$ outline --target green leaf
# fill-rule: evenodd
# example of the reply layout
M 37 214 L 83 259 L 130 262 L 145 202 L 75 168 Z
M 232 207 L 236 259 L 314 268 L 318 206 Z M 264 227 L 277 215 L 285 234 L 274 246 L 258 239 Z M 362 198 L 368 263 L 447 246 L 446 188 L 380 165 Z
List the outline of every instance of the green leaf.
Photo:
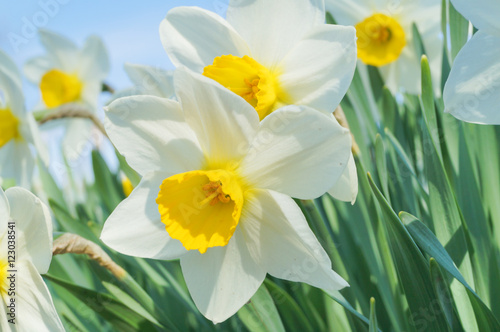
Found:
M 423 112 L 424 117 L 428 130 L 431 136 L 440 157 L 441 156 L 440 133 L 438 127 L 438 123 L 434 101 L 434 96 L 432 78 L 429 63 L 427 57 L 424 55 L 421 60 L 421 72 L 422 88 L 421 101 Z
M 336 22 L 334 18 L 333 17 L 330 12 L 326 12 L 326 23 L 329 24 L 336 24 Z
M 67 232 L 74 233 L 94 242 L 98 243 L 100 242 L 96 235 L 80 220 L 78 220 L 71 216 L 69 212 L 67 211 L 56 202 L 49 198 L 49 204 L 54 214 L 57 221 L 60 225 L 60 230 Z
M 413 323 L 411 325 L 417 329 L 426 329 L 430 331 L 449 331 L 444 315 L 440 309 L 433 308 L 433 304 L 437 301 L 436 295 L 433 290 L 431 284 L 429 268 L 423 256 L 413 240 L 395 213 L 389 205 L 373 181 L 370 174 L 368 172 L 368 178 L 373 194 L 377 200 L 385 218 L 382 224 L 385 228 L 388 235 L 389 245 L 393 256 L 400 281 L 405 293 L 411 313 L 410 317 Z M 432 309 L 435 309 L 432 314 L 433 319 L 428 319 L 425 313 Z
M 448 3 L 449 26 L 450 32 L 451 58 L 453 61 L 460 50 L 467 41 L 468 37 L 469 25 L 469 21 L 462 16 L 454 7 L 450 0 Z
M 311 324 L 308 318 L 300 307 L 294 299 L 290 294 L 270 280 L 266 278 L 265 284 L 269 292 L 277 306 L 279 312 L 283 321 L 286 325 L 288 330 L 295 328 L 299 331 L 312 331 L 313 329 Z
M 114 283 L 103 281 L 102 283 L 105 288 L 118 300 L 132 310 L 136 312 L 145 318 L 149 321 L 157 326 L 162 327 L 161 323 L 157 320 L 146 310 L 127 293 L 123 289 L 119 287 Z
M 387 163 L 385 149 L 383 141 L 379 133 L 378 135 L 377 133 L 375 141 L 375 158 L 377 169 L 377 174 L 378 174 L 384 195 L 390 204 L 389 188 L 388 186 L 387 169 Z
M 426 54 L 427 54 L 424 45 L 421 35 L 419 32 L 417 25 L 413 22 L 412 27 L 413 44 L 415 51 L 416 55 L 420 58 L 421 57 Z
M 108 211 L 112 212 L 115 208 L 122 200 L 121 185 L 117 180 L 116 176 L 113 175 L 109 169 L 105 161 L 97 150 L 92 150 L 92 163 L 94 172 L 95 180 L 95 184 L 102 199 Z
M 431 278 L 433 285 L 435 291 L 439 302 L 438 303 L 445 315 L 448 323 L 452 331 L 456 331 L 459 332 L 464 331 L 459 318 L 458 319 L 456 309 L 453 304 L 453 300 L 452 296 L 448 287 L 447 280 L 442 273 L 438 264 L 434 258 L 430 258 L 430 266 Z
M 238 311 L 238 316 L 249 330 L 252 332 L 263 331 L 272 332 L 285 331 L 284 327 L 277 310 L 272 298 L 264 284 L 261 285 L 261 286 L 248 303 Z
M 428 203 L 431 218 L 429 221 L 433 227 L 437 238 L 448 247 L 450 255 L 457 264 L 460 270 L 467 280 L 473 280 L 470 258 L 468 254 L 469 249 L 464 228 L 464 221 L 448 177 L 440 156 L 439 143 L 440 145 L 435 111 L 432 94 L 432 88 L 425 88 L 425 82 L 430 80 L 430 73 L 427 60 L 423 57 L 422 62 L 422 80 L 423 84 L 422 89 L 426 93 L 422 95 L 422 103 L 424 107 L 424 114 L 427 126 L 424 127 L 424 166 L 429 188 L 429 199 Z
M 372 297 L 370 300 L 370 317 L 369 332 L 375 332 L 378 330 L 377 325 L 376 313 L 375 308 L 375 299 Z
M 500 324 L 488 308 L 466 281 L 455 265 L 452 259 L 436 237 L 425 225 L 416 218 L 408 213 L 402 212 L 400 216 L 409 232 L 422 250 L 435 259 L 442 267 L 462 284 L 466 287 L 468 296 L 472 305 L 480 331 L 500 331 Z
M 369 326 L 370 322 L 367 318 L 357 311 L 344 297 L 340 292 L 336 291 L 325 291 L 326 295 L 327 294 L 334 300 L 341 305 L 349 312 L 359 319 L 362 322 Z
M 50 281 L 63 287 L 96 313 L 113 325 L 120 331 L 156 331 L 154 325 L 141 315 L 129 308 L 113 297 L 107 294 L 101 293 L 88 289 L 79 286 L 46 274 L 45 278 Z
M 134 170 L 132 169 L 126 161 L 124 157 L 116 150 L 115 149 L 115 153 L 117 157 L 119 162 L 120 168 L 123 172 L 128 178 L 131 182 L 131 184 L 135 187 L 138 185 L 141 179 L 140 175 Z

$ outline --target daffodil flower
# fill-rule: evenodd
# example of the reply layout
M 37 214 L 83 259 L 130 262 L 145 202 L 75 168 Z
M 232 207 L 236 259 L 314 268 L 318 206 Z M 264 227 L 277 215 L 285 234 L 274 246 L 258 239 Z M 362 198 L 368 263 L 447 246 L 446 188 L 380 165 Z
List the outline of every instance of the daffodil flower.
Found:
M 441 34 L 441 0 L 404 0 L 400 1 L 384 0 L 325 0 L 327 8 L 338 24 L 355 26 L 358 39 L 357 43 L 358 57 L 362 63 L 378 67 L 388 88 L 394 93 L 403 88 L 406 93 L 420 94 L 420 58 L 415 49 L 414 44 L 412 26 L 415 22 L 421 36 L 430 64 L 435 86 L 439 87 L 441 72 L 443 42 Z
M 163 45 L 172 62 L 177 66 L 182 65 L 213 79 L 243 98 L 255 108 L 261 120 L 283 105 L 305 105 L 331 115 L 345 94 L 352 80 L 356 63 L 356 52 L 355 31 L 350 27 L 337 26 L 325 24 L 324 0 L 304 0 L 294 1 L 292 6 L 287 0 L 257 1 L 239 0 L 229 2 L 226 20 L 212 12 L 196 7 L 178 7 L 170 10 L 160 26 L 160 34 Z M 354 202 L 358 190 L 355 165 L 352 156 L 343 178 L 349 180 L 337 183 L 329 192 L 335 197 L 347 201 Z
M 0 51 L 0 177 L 6 179 L 14 179 L 17 185 L 25 187 L 30 187 L 35 161 L 30 145 L 34 146 L 42 161 L 46 164 L 48 163 L 48 152 L 42 141 L 36 124 L 31 114 L 27 113 L 25 109 L 24 97 L 22 92 L 21 83 L 21 77 L 12 60 L 4 53 Z M 2 94 L 4 98 L 2 101 Z
M 91 35 L 86 41 L 83 48 L 79 49 L 72 41 L 58 34 L 45 30 L 39 30 L 40 40 L 48 54 L 31 59 L 25 64 L 24 72 L 28 80 L 40 87 L 43 107 L 51 109 L 67 104 L 74 103 L 84 105 L 91 112 L 97 112 L 98 98 L 102 88 L 102 84 L 109 71 L 109 61 L 106 49 L 99 37 Z M 78 146 L 82 146 L 81 142 L 87 138 L 90 132 L 91 122 L 86 120 L 74 119 L 68 123 L 64 145 L 66 151 L 72 151 Z
M 224 321 L 248 301 L 262 283 L 267 273 L 282 279 L 305 282 L 324 289 L 333 290 L 345 287 L 347 283 L 331 269 L 331 262 L 310 229 L 300 209 L 289 196 L 301 199 L 312 199 L 325 193 L 339 178 L 345 169 L 350 153 L 350 134 L 332 118 L 305 106 L 288 106 L 275 111 L 260 122 L 258 115 L 249 103 L 214 81 L 181 67 L 173 74 L 177 101 L 150 96 L 137 96 L 122 98 L 112 103 L 107 110 L 105 122 L 108 134 L 118 150 L 143 178 L 128 198 L 119 205 L 105 223 L 101 238 L 110 247 L 124 254 L 166 260 L 179 258 L 186 282 L 195 303 L 201 312 L 215 323 Z M 138 105 L 137 110 L 131 109 L 129 105 Z
M 454 62 L 443 93 L 446 111 L 461 120 L 474 123 L 485 124 L 500 124 L 500 3 L 496 0 L 479 0 L 474 2 L 458 0 L 451 1 L 455 7 L 462 15 L 471 20 L 474 26 L 479 29 L 458 54 Z
M 28 191 L 19 187 L 13 187 L 4 192 L 0 187 L 0 291 L 2 306 L 0 313 L 0 331 L 65 331 L 54 307 L 51 296 L 40 274 L 47 273 L 52 257 L 52 221 L 47 207 L 36 197 Z

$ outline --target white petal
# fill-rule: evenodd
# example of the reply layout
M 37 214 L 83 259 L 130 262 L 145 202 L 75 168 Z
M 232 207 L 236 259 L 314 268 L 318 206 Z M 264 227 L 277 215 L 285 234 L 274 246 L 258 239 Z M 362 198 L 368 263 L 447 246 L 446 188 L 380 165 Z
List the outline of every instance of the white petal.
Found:
M 169 71 L 156 67 L 125 63 L 124 68 L 132 82 L 133 82 L 136 88 L 140 89 L 141 94 L 150 95 L 166 98 L 171 98 L 174 94 L 173 75 L 173 71 Z
M 244 238 L 238 226 L 227 246 L 210 248 L 205 254 L 201 254 L 197 251 L 191 251 L 181 258 L 181 265 L 184 277 L 191 295 L 197 307 L 204 316 L 211 320 L 216 324 L 224 321 L 237 312 L 255 293 L 265 278 L 266 273 L 251 257 L 246 246 Z
M 196 134 L 203 151 L 208 157 L 211 163 L 220 164 L 238 160 L 246 153 L 250 142 L 254 138 L 259 122 L 258 114 L 252 106 L 243 99 L 218 83 L 202 75 L 190 71 L 184 68 L 179 68 L 174 75 L 174 82 L 177 96 L 181 104 L 186 121 Z
M 394 16 L 402 25 L 406 35 L 407 43 L 402 53 L 397 61 L 385 67 L 397 67 L 396 72 L 397 75 L 395 84 L 386 84 L 394 94 L 401 86 L 409 93 L 416 94 L 420 94 L 421 88 L 421 79 L 420 66 L 421 60 L 416 51 L 414 46 L 412 26 L 414 22 L 417 26 L 429 61 L 434 89 L 437 96 L 441 96 L 441 71 L 443 47 L 443 39 L 441 29 L 441 2 L 437 0 L 429 0 L 409 1 L 405 0 L 401 5 L 401 13 Z M 386 68 L 382 66 L 381 71 L 385 78 Z
M 106 111 L 105 126 L 107 132 L 113 143 L 120 153 L 124 155 L 131 167 L 144 176 L 147 172 L 163 170 L 175 174 L 197 169 L 200 169 L 203 162 L 203 157 L 195 135 L 186 123 L 179 103 L 175 101 L 151 96 L 133 96 L 119 99 L 113 102 Z
M 21 85 L 9 74 L 9 71 L 4 71 L 0 66 L 0 107 L 4 107 L 1 104 L 2 97 L 4 97 L 6 105 L 15 116 L 21 119 L 23 119 L 26 115 L 24 104 L 24 98 Z
M 396 61 L 384 66 L 380 67 L 379 68 L 380 73 L 383 78 L 388 89 L 394 94 L 398 93 L 402 91 L 412 94 L 421 94 L 421 79 L 420 60 L 414 48 L 413 44 L 407 44 Z M 366 66 L 364 63 L 358 62 L 358 66 Z
M 490 33 L 500 34 L 500 2 L 496 0 L 477 0 L 473 1 L 465 0 L 452 0 L 452 3 L 461 14 L 472 22 L 475 27 Z
M 83 89 L 81 93 L 81 102 L 87 107 L 89 111 L 95 113 L 97 108 L 98 108 L 99 98 L 102 88 L 102 82 L 97 80 L 91 80 L 93 81 L 88 81 L 84 83 Z
M 19 260 L 28 260 L 35 266 L 39 273 L 43 274 L 48 271 L 52 257 L 52 220 L 48 208 L 35 195 L 23 188 L 16 187 L 8 189 L 5 193 L 9 201 L 11 212 L 11 218 L 15 221 L 15 225 L 17 236 L 17 254 Z
M 187 252 L 179 241 L 171 238 L 165 230 L 165 225 L 161 222 L 161 218 L 156 201 L 161 183 L 166 178 L 172 175 L 167 173 L 150 173 L 144 177 L 128 198 L 121 202 L 106 221 L 101 234 L 101 240 L 111 248 L 123 254 L 139 257 L 161 259 L 165 260 L 178 258 Z
M 5 311 L 6 310 L 1 310 L 0 313 L 0 331 L 7 331 L 12 330 L 12 326 L 8 321 L 9 318 L 10 320 L 10 317 L 8 317 Z M 3 306 L 3 301 L 2 304 Z
M 324 0 L 295 0 L 292 6 L 288 0 L 257 1 L 253 0 L 231 0 L 227 10 L 227 20 L 247 42 L 254 58 L 260 63 L 268 68 L 272 68 L 279 63 L 290 50 L 311 28 L 324 23 L 325 19 Z
M 90 154 L 92 147 L 91 134 L 93 126 L 92 122 L 87 119 L 75 119 L 67 119 L 65 122 L 66 131 L 62 143 L 63 152 L 69 163 L 74 163 L 81 160 L 86 156 Z
M 34 118 L 31 114 L 28 114 L 26 120 L 25 118 L 26 123 L 25 130 L 27 133 L 22 135 L 25 139 L 35 146 L 35 148 L 40 159 L 47 167 L 49 163 L 49 152 L 46 145 L 43 141 L 39 131 L 39 128 Z
M 34 159 L 31 151 L 28 145 L 25 141 L 17 141 L 13 140 L 4 145 L 0 150 L 0 177 L 7 179 L 13 179 L 16 181 L 16 185 L 26 188 L 31 188 L 31 179 L 33 175 L 34 165 Z
M 356 166 L 354 160 L 352 152 L 347 165 L 347 166 L 342 175 L 337 182 L 328 192 L 331 196 L 339 200 L 348 202 L 355 203 L 358 191 L 358 182 Z
M 336 23 L 344 25 L 355 25 L 360 22 L 365 18 L 369 16 L 378 11 L 375 6 L 374 1 L 370 0 L 359 0 L 355 1 L 349 0 L 325 0 L 326 10 L 335 18 Z
M 23 264 L 17 264 L 18 270 L 16 275 L 17 279 L 16 299 L 18 307 L 16 311 L 18 316 L 16 320 L 17 327 L 19 331 L 27 331 L 48 332 L 65 331 L 56 311 L 49 291 L 43 280 L 34 267 L 28 261 Z
M 53 61 L 47 56 L 41 56 L 29 59 L 25 64 L 23 68 L 24 74 L 29 81 L 34 84 L 38 85 L 41 81 L 42 77 L 51 69 L 55 68 Z
M 87 38 L 84 46 L 79 55 L 79 76 L 84 80 L 94 80 L 101 81 L 105 79 L 110 69 L 109 57 L 105 46 L 100 38 L 96 36 L 91 36 Z
M 10 220 L 10 208 L 9 203 L 4 191 L 3 190 L 0 185 L 0 238 L 4 234 L 7 228 L 8 221 Z
M 245 197 L 245 204 L 242 214 L 240 225 L 244 233 L 250 253 L 269 274 L 275 277 L 292 281 L 304 282 L 316 287 L 328 290 L 337 290 L 348 286 L 347 282 L 331 269 L 331 261 L 311 230 L 298 205 L 289 196 L 266 190 L 255 190 Z
M 287 106 L 272 113 L 261 122 L 257 135 L 252 144 L 250 150 L 240 166 L 243 177 L 256 188 L 271 189 L 297 198 L 308 199 L 317 197 L 329 190 L 340 177 L 346 167 L 349 158 L 351 146 L 351 139 L 348 130 L 340 126 L 332 116 L 328 116 L 305 106 Z
M 357 56 L 355 28 L 331 25 L 323 25 L 314 29 L 301 40 L 294 47 L 279 66 L 283 73 L 279 78 L 280 87 L 290 100 L 286 100 L 287 104 L 305 105 L 330 113 L 337 107 L 351 83 L 355 71 Z
M 0 51 L 0 70 L 4 72 L 10 76 L 19 86 L 22 86 L 22 80 L 21 75 L 17 67 L 17 66 L 9 56 L 1 50 Z
M 53 63 L 64 72 L 72 72 L 77 68 L 78 64 L 78 49 L 76 45 L 71 41 L 65 37 L 61 35 L 54 32 L 43 29 L 40 29 L 39 32 L 41 42 L 47 51 L 50 58 Z
M 464 121 L 483 124 L 500 124 L 500 61 L 499 57 L 500 51 L 500 37 L 489 35 L 479 30 L 474 36 L 462 49 L 456 58 L 454 63 L 444 90 L 444 99 L 446 111 L 450 113 L 457 118 Z
M 177 7 L 170 10 L 167 14 L 166 18 L 160 23 L 160 35 L 163 46 L 173 64 L 177 66 L 183 65 L 197 72 L 202 72 L 204 67 L 213 63 L 215 57 L 226 55 L 242 56 L 250 53 L 245 42 L 238 34 L 223 18 L 212 12 L 196 7 Z

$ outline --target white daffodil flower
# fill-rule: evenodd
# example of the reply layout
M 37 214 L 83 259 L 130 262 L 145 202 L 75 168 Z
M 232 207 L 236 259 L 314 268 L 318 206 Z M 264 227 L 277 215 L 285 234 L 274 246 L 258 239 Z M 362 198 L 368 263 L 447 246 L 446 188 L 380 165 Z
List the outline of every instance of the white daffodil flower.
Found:
M 413 23 L 415 23 L 421 36 L 430 63 L 433 80 L 437 91 L 440 83 L 443 41 L 441 30 L 441 0 L 403 0 L 399 1 L 385 0 L 325 0 L 327 9 L 339 24 L 356 26 L 357 36 L 358 57 L 362 63 L 378 67 L 388 88 L 394 93 L 398 92 L 402 87 L 407 93 L 419 94 L 421 89 L 420 58 L 415 49 L 412 28 Z
M 324 0 L 297 0 L 291 6 L 289 0 L 230 0 L 225 20 L 215 13 L 196 7 L 178 7 L 170 10 L 160 26 L 160 35 L 164 48 L 175 66 L 182 65 L 213 79 L 243 98 L 255 108 L 261 120 L 275 110 L 285 105 L 305 105 L 326 113 L 331 114 L 339 104 L 351 82 L 356 64 L 356 42 L 355 31 L 350 27 L 330 25 L 325 24 Z M 343 178 L 351 181 L 338 183 L 328 192 L 338 199 L 354 202 L 358 191 L 356 171 L 353 158 Z
M 48 165 L 48 152 L 40 137 L 37 125 L 31 114 L 26 112 L 24 98 L 21 85 L 21 77 L 13 61 L 4 53 L 0 51 L 0 177 L 6 179 L 14 179 L 17 185 L 25 187 L 30 187 L 35 161 L 30 145 L 34 146 L 42 161 Z
M 225 321 L 247 302 L 262 283 L 267 273 L 282 279 L 305 282 L 314 286 L 331 290 L 346 287 L 347 283 L 331 269 L 331 261 L 310 229 L 300 209 L 290 197 L 309 199 L 322 195 L 337 181 L 346 167 L 351 148 L 350 133 L 330 117 L 305 106 L 288 106 L 275 111 L 260 122 L 258 115 L 250 104 L 219 84 L 199 74 L 180 68 L 174 73 L 174 85 L 178 101 L 150 96 L 136 96 L 123 98 L 112 103 L 107 110 L 105 122 L 108 134 L 117 149 L 143 178 L 139 185 L 115 210 L 105 224 L 100 238 L 110 247 L 124 254 L 166 260 L 179 258 L 190 293 L 200 311 L 215 323 Z
M 47 273 L 52 259 L 52 221 L 48 209 L 38 198 L 28 191 L 19 187 L 13 187 L 4 192 L 0 187 L 0 291 L 3 307 L 0 311 L 0 331 L 65 331 L 54 307 L 51 296 L 40 274 Z
M 89 36 L 80 50 L 72 41 L 58 34 L 45 30 L 39 30 L 40 40 L 48 54 L 30 59 L 25 65 L 24 72 L 29 81 L 39 86 L 44 107 L 49 109 L 72 103 L 81 104 L 91 112 L 96 112 L 103 81 L 109 72 L 109 61 L 106 49 L 100 38 L 96 36 Z M 79 119 L 71 119 L 68 124 L 64 143 L 65 151 L 72 152 L 77 147 L 82 145 L 82 141 L 86 141 L 90 133 L 91 121 Z
M 454 62 L 443 93 L 446 112 L 463 121 L 482 124 L 500 124 L 500 2 L 493 0 L 464 1 L 460 0 L 453 0 L 452 2 L 456 9 L 465 17 L 470 20 L 475 27 L 479 29 L 458 54 Z

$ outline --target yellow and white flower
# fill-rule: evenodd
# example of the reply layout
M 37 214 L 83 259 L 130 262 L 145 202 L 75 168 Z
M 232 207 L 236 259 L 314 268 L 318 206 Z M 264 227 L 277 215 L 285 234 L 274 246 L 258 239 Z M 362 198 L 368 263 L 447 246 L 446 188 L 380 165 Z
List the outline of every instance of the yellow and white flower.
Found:
M 292 6 L 288 0 L 232 0 L 229 4 L 225 20 L 215 13 L 196 7 L 178 7 L 170 10 L 160 26 L 160 34 L 163 45 L 172 62 L 177 66 L 182 65 L 213 79 L 243 98 L 255 108 L 261 120 L 275 110 L 285 105 L 305 105 L 331 115 L 345 94 L 352 80 L 356 63 L 356 44 L 355 30 L 349 27 L 325 25 L 324 0 L 302 0 L 294 1 Z M 340 182 L 329 191 L 335 198 L 354 202 L 358 189 L 355 165 L 352 156 L 343 178 L 349 180 Z
M 48 162 L 48 152 L 41 139 L 37 125 L 31 114 L 26 112 L 24 98 L 21 85 L 21 77 L 13 61 L 4 53 L 0 51 L 0 178 L 9 179 L 14 179 L 17 185 L 25 187 L 30 187 L 35 161 L 30 145 L 35 147 L 40 158 L 46 165 Z M 2 94 L 4 98 L 2 101 Z
M 247 100 L 257 111 L 261 119 L 279 107 L 290 104 L 308 106 L 331 114 L 338 105 L 348 89 L 354 73 L 356 60 L 355 32 L 353 28 L 325 24 L 324 0 L 302 0 L 294 1 L 293 6 L 286 0 L 239 1 L 230 1 L 227 11 L 226 20 L 214 13 L 197 7 L 177 7 L 169 11 L 160 26 L 160 35 L 164 48 L 175 66 L 182 65 L 213 79 Z
M 420 34 L 428 57 L 435 86 L 439 87 L 441 72 L 443 41 L 441 34 L 441 0 L 402 0 L 398 1 L 386 0 L 326 0 L 326 7 L 338 24 L 355 26 L 357 37 L 358 57 L 362 63 L 378 67 L 388 88 L 394 93 L 403 88 L 407 93 L 420 94 L 420 58 L 415 49 L 413 39 L 412 24 L 416 24 Z
M 455 7 L 462 15 L 471 20 L 474 26 L 479 29 L 458 54 L 453 64 L 450 74 L 446 83 L 443 95 L 446 111 L 461 120 L 474 123 L 487 124 L 500 124 L 500 2 L 492 0 L 465 1 L 459 0 L 451 1 Z
M 338 180 L 346 167 L 351 148 L 350 133 L 330 117 L 305 106 L 288 106 L 275 111 L 260 122 L 258 115 L 250 104 L 211 79 L 181 68 L 174 73 L 174 84 L 178 101 L 150 96 L 137 96 L 122 98 L 112 103 L 106 112 L 106 129 L 113 143 L 127 161 L 143 178 L 139 185 L 115 210 L 105 224 L 100 238 L 110 247 L 124 254 L 166 260 L 179 258 L 189 290 L 199 310 L 215 323 L 224 321 L 248 301 L 262 283 L 267 273 L 282 279 L 305 282 L 317 287 L 331 290 L 344 288 L 348 284 L 331 269 L 331 262 L 310 229 L 300 209 L 290 197 L 309 199 L 322 195 Z M 131 104 L 138 105 L 137 111 L 129 109 Z
M 56 33 L 45 30 L 39 30 L 40 40 L 48 54 L 31 59 L 25 64 L 24 72 L 28 80 L 40 87 L 43 107 L 50 109 L 71 103 L 83 105 L 91 112 L 96 112 L 103 81 L 109 72 L 109 61 L 106 49 L 100 38 L 96 36 L 89 36 L 80 50 L 72 41 Z M 72 151 L 86 139 L 90 132 L 91 122 L 87 120 L 73 119 L 68 122 L 64 143 L 66 151 Z
M 65 331 L 54 307 L 51 296 L 40 274 L 47 273 L 52 259 L 52 221 L 47 207 L 36 197 L 28 191 L 19 187 L 9 188 L 5 193 L 0 187 L 0 287 L 1 301 L 3 307 L 0 311 L 0 331 Z

